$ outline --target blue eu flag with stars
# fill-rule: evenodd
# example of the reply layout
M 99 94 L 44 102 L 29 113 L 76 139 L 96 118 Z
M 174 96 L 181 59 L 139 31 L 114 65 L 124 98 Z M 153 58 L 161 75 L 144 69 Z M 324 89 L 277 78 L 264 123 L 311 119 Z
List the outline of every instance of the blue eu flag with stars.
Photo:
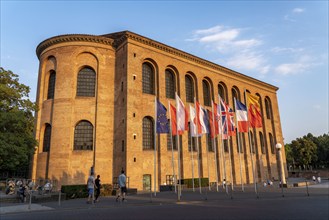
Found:
M 169 133 L 169 126 L 167 116 L 166 117 L 167 109 L 165 107 L 161 102 L 157 100 L 157 110 L 156 127 L 156 132 L 159 133 Z

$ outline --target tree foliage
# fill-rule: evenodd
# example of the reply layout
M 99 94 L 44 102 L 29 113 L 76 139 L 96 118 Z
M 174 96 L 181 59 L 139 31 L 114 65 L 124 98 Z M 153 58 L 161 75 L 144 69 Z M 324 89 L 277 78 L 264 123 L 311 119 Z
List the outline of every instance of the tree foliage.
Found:
M 286 144 L 285 147 L 287 163 L 296 166 L 311 165 L 314 167 L 329 167 L 329 135 L 325 134 L 318 137 L 315 137 L 310 133 L 302 137 L 292 141 L 290 144 Z
M 33 114 L 36 110 L 36 104 L 28 99 L 30 90 L 29 86 L 19 83 L 18 76 L 9 70 L 7 71 L 0 67 L 0 171 L 16 171 L 20 169 L 28 167 L 30 159 L 37 144 L 33 134 L 34 120 Z

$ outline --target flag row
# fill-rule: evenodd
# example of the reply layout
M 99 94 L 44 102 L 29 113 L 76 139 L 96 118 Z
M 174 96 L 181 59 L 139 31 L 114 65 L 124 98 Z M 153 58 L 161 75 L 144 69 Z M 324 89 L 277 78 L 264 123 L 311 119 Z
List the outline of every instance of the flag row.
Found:
M 182 135 L 186 131 L 190 130 L 191 136 L 194 137 L 200 136 L 204 134 L 210 134 L 212 139 L 221 134 L 223 139 L 227 139 L 230 136 L 236 136 L 236 130 L 239 132 L 248 132 L 249 128 L 258 128 L 262 127 L 262 118 L 258 97 L 247 93 L 247 105 L 246 105 L 235 99 L 235 112 L 227 105 L 223 99 L 219 96 L 219 104 L 212 102 L 212 111 L 201 106 L 199 102 L 195 100 L 194 106 L 190 105 L 189 108 L 189 114 L 184 104 L 176 92 L 175 97 L 176 107 L 168 101 L 169 113 L 169 121 L 167 115 L 167 108 L 158 100 L 156 100 L 156 133 L 170 133 L 171 130 L 172 135 Z M 236 116 L 237 127 L 235 126 L 235 118 Z M 188 122 L 190 122 L 190 126 L 188 126 Z

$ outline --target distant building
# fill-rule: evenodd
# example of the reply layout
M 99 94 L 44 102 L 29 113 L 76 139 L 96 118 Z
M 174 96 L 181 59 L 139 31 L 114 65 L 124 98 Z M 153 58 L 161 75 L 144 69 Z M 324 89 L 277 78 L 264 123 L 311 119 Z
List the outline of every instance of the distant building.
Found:
M 36 115 L 35 134 L 39 144 L 33 159 L 32 179 L 42 178 L 57 179 L 62 185 L 73 184 L 85 184 L 92 166 L 94 166 L 95 173 L 101 175 L 103 183 L 112 183 L 123 168 L 129 178 L 129 187 L 141 190 L 148 190 L 154 187 L 154 137 L 157 144 L 156 161 L 156 187 L 159 191 L 159 185 L 170 184 L 173 176 L 171 140 L 168 134 L 154 135 L 155 117 L 155 96 L 167 107 L 169 101 L 174 104 L 175 90 L 187 107 L 194 104 L 194 97 L 206 108 L 211 109 L 211 99 L 218 104 L 218 93 L 226 100 L 230 107 L 234 109 L 233 98 L 245 103 L 245 90 L 260 97 L 260 104 L 263 117 L 263 128 L 252 129 L 250 142 L 247 133 L 240 134 L 241 152 L 238 152 L 237 137 L 233 137 L 229 143 L 225 141 L 224 148 L 220 139 L 216 139 L 216 154 L 209 137 L 203 135 L 199 142 L 201 168 L 200 173 L 203 178 L 210 177 L 210 182 L 216 182 L 215 155 L 217 160 L 218 179 L 220 183 L 224 179 L 223 160 L 226 168 L 226 182 L 232 182 L 230 174 L 232 169 L 234 184 L 240 184 L 240 157 L 243 183 L 253 183 L 253 176 L 250 153 L 250 144 L 254 146 L 253 157 L 256 181 L 279 178 L 275 143 L 283 143 L 276 87 L 153 40 L 128 31 L 98 36 L 73 34 L 53 37 L 40 43 L 35 51 L 40 61 L 37 96 L 38 111 Z M 191 146 L 192 141 L 194 178 L 198 177 L 198 158 L 195 139 L 191 140 L 187 131 L 180 138 L 181 150 L 181 173 L 183 179 L 192 178 Z M 177 147 L 174 143 L 174 168 L 177 175 Z M 228 150 L 229 145 L 232 155 L 230 160 Z M 283 158 L 285 164 L 284 149 Z M 225 159 L 221 159 L 224 154 Z

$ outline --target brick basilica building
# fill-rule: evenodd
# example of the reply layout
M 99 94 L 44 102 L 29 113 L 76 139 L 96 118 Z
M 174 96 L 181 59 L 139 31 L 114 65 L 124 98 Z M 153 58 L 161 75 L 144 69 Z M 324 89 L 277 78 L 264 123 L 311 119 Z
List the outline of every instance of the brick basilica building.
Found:
M 38 45 L 36 52 L 40 61 L 38 78 L 37 101 L 39 109 L 36 114 L 35 135 L 39 143 L 33 158 L 32 179 L 42 178 L 56 180 L 62 185 L 85 184 L 92 168 L 100 175 L 103 183 L 112 183 L 123 168 L 129 180 L 129 187 L 141 190 L 154 190 L 154 172 L 156 172 L 156 189 L 161 185 L 172 183 L 173 163 L 176 171 L 179 160 L 182 180 L 192 178 L 192 167 L 194 171 L 194 178 L 198 178 L 198 158 L 200 162 L 200 175 L 204 178 L 209 178 L 211 182 L 222 181 L 226 170 L 226 180 L 235 184 L 254 183 L 253 166 L 257 182 L 269 179 L 279 179 L 279 169 L 276 143 L 283 143 L 276 87 L 148 38 L 128 31 L 124 31 L 100 36 L 77 34 L 56 36 L 45 40 Z M 190 141 L 189 132 L 185 132 L 180 138 L 181 150 L 179 156 L 176 145 L 173 145 L 174 159 L 173 161 L 170 134 L 154 134 L 155 118 L 155 96 L 167 107 L 168 100 L 175 105 L 175 91 L 187 107 L 194 104 L 194 97 L 206 108 L 211 109 L 211 100 L 218 103 L 218 93 L 234 109 L 234 97 L 245 104 L 245 91 L 258 96 L 260 101 L 263 127 L 254 129 L 249 133 L 241 133 L 223 144 L 218 137 L 213 147 L 207 135 L 201 136 L 198 146 L 200 151 L 196 151 L 196 140 Z M 156 171 L 153 168 L 156 154 Z M 158 150 L 154 154 L 154 142 Z M 283 149 L 283 162 L 286 163 Z M 241 151 L 237 145 L 239 139 Z M 253 159 L 251 160 L 251 144 Z

